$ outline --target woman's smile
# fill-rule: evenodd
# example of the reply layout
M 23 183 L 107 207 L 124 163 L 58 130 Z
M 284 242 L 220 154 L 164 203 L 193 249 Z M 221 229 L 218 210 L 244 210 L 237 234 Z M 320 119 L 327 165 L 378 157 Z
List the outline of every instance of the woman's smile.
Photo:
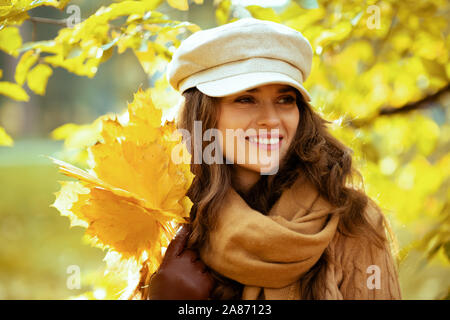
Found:
M 271 150 L 280 149 L 281 147 L 283 137 L 280 135 L 272 135 L 268 134 L 270 135 L 258 135 L 248 136 L 245 138 L 250 144 L 262 149 Z

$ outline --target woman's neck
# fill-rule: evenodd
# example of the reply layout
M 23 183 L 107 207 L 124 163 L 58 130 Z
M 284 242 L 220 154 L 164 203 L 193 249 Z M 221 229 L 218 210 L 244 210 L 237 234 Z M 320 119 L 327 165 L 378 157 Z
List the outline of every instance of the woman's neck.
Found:
M 261 174 L 257 172 L 243 168 L 238 166 L 234 166 L 233 171 L 233 187 L 239 191 L 244 192 L 242 193 L 247 193 L 247 191 L 251 189 L 251 187 L 255 185 L 257 181 L 261 178 Z

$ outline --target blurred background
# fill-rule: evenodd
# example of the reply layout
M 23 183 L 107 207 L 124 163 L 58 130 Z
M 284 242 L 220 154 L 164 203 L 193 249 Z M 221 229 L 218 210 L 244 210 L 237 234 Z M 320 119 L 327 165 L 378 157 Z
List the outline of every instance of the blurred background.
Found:
M 143 1 L 148 8 L 163 13 L 172 21 L 188 21 L 204 29 L 249 16 L 283 23 L 300 31 L 309 39 L 314 50 L 312 74 L 305 84 L 313 98 L 312 105 L 329 121 L 332 132 L 354 150 L 355 165 L 363 174 L 365 190 L 384 210 L 398 241 L 398 258 L 402 291 L 404 299 L 448 299 L 450 284 L 450 125 L 449 1 L 323 1 L 319 0 L 203 1 Z M 84 32 L 85 43 L 75 48 L 76 42 L 58 37 L 60 30 L 68 27 L 60 22 L 72 15 L 67 9 L 71 4 L 78 8 L 82 22 L 95 14 L 99 8 L 124 1 L 80 1 L 59 1 L 67 7 L 42 6 L 30 3 L 0 10 L 0 57 L 1 81 L 13 83 L 15 87 L 0 86 L 0 127 L 4 131 L 0 151 L 0 299 L 66 299 L 90 292 L 93 299 L 112 298 L 105 283 L 92 284 L 103 274 L 105 252 L 88 244 L 82 227 L 70 227 L 70 221 L 50 205 L 54 202 L 59 180 L 67 180 L 44 155 L 54 156 L 82 167 L 86 167 L 86 147 L 98 141 L 98 126 L 94 121 L 105 114 L 122 113 L 139 87 L 151 88 L 155 103 L 170 117 L 174 114 L 178 95 L 170 89 L 164 79 L 164 69 L 174 48 L 195 29 L 158 29 L 155 34 L 150 27 L 138 28 L 146 23 L 145 18 L 127 19 L 131 14 L 122 6 L 123 14 L 110 20 L 108 32 L 103 32 L 103 25 L 92 23 Z M 52 74 L 35 78 L 44 91 L 37 88 L 30 76 L 25 83 L 18 74 L 20 62 L 27 51 L 39 55 L 40 63 L 50 66 Z M 82 71 L 87 61 L 65 64 L 56 59 L 44 60 L 51 55 L 79 56 L 75 49 L 88 52 L 87 38 L 100 41 L 103 55 L 94 54 L 90 71 Z M 82 285 L 75 289 L 68 285 L 69 266 L 79 266 L 83 279 Z M 28 98 L 15 93 L 20 86 Z M 18 29 L 21 42 L 16 45 L 18 35 L 11 30 Z M 29 18 L 17 18 L 26 11 Z M 56 38 L 55 43 L 42 43 Z M 50 50 L 59 46 L 65 50 Z

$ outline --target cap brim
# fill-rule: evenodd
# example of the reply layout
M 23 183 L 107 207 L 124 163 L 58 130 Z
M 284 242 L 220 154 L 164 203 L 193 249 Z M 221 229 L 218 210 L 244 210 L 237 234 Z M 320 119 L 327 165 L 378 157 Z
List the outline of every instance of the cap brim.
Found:
M 201 92 L 209 96 L 216 97 L 221 97 L 234 94 L 260 86 L 270 84 L 286 84 L 298 89 L 305 99 L 307 101 L 311 101 L 311 97 L 306 89 L 301 84 L 285 74 L 273 72 L 254 72 L 252 73 L 246 73 L 233 76 L 217 80 L 201 83 L 196 86 Z

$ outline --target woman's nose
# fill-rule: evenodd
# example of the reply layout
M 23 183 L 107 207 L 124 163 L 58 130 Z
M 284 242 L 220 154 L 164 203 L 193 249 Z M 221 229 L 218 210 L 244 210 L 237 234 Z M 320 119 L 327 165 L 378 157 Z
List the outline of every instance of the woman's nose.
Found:
M 258 125 L 262 126 L 264 125 L 270 127 L 276 126 L 280 123 L 280 119 L 277 111 L 275 105 L 271 102 L 264 102 L 266 103 L 262 103 L 258 111 L 259 111 L 257 122 Z

